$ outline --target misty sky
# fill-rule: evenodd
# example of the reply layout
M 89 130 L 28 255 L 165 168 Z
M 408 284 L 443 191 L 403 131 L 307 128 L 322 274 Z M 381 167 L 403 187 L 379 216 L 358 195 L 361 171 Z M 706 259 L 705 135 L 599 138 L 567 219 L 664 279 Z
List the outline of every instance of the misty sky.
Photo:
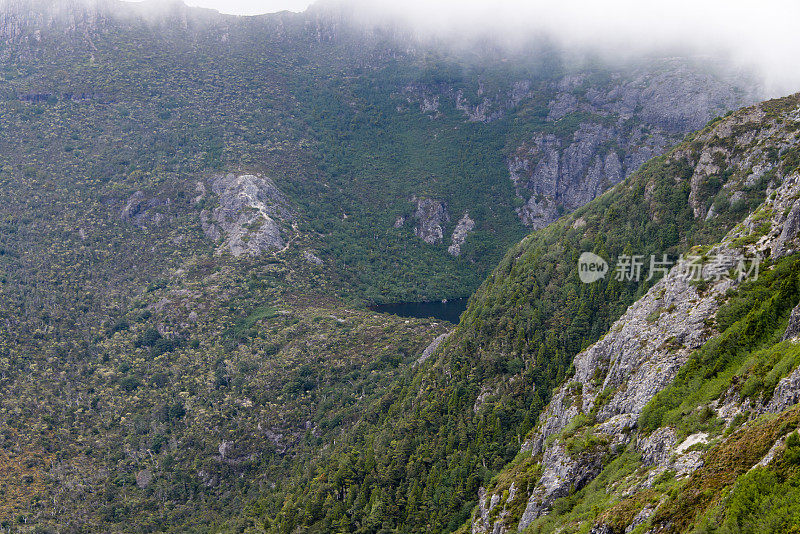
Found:
M 294 11 L 304 11 L 312 2 L 309 0 L 186 0 L 186 4 L 190 5 L 215 9 L 224 13 L 244 15 L 251 15 L 269 13 L 285 10 Z
M 748 67 L 756 66 L 763 71 L 769 93 L 774 95 L 800 91 L 800 30 L 800 0 L 586 0 L 323 0 L 357 5 L 356 12 L 369 22 L 399 21 L 413 25 L 421 33 L 468 35 L 475 32 L 492 33 L 511 42 L 544 29 L 565 42 L 619 55 L 678 45 L 687 47 L 697 54 L 711 56 L 727 56 Z M 311 4 L 311 0 L 184 0 L 188 4 L 216 9 L 224 13 L 247 15 L 275 12 L 281 10 L 302 11 Z

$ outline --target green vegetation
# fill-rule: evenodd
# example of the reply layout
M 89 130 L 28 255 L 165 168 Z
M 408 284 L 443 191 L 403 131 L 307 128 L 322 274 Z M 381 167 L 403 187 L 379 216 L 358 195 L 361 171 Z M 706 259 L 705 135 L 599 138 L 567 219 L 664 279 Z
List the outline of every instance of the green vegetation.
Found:
M 641 460 L 631 446 L 606 465 L 601 474 L 583 488 L 569 496 L 557 500 L 554 504 L 551 514 L 536 520 L 526 529 L 526 533 L 547 534 L 557 532 L 584 532 L 596 521 L 607 518 L 609 526 L 627 526 L 634 515 L 645 505 L 657 502 L 657 492 L 653 490 L 640 492 L 628 499 L 620 500 L 607 490 L 641 470 Z M 662 490 L 666 484 L 658 484 L 658 490 Z
M 724 534 L 736 532 L 750 534 L 766 532 L 797 532 L 800 524 L 800 472 L 798 468 L 800 453 L 800 440 L 796 431 L 787 437 L 782 457 L 777 460 L 775 465 L 767 469 L 757 468 L 740 477 L 724 503 L 725 519 L 719 527 L 708 525 L 703 526 L 700 531 L 713 532 Z
M 58 529 L 65 521 L 54 512 L 79 500 L 95 511 L 77 522 L 82 530 L 99 531 L 162 530 L 167 526 L 177 531 L 204 529 L 221 524 L 264 491 L 264 480 L 281 480 L 322 446 L 353 425 L 402 371 L 410 366 L 433 338 L 448 328 L 426 320 L 409 320 L 350 309 L 320 297 L 310 305 L 266 287 L 257 288 L 223 268 L 210 285 L 192 276 L 157 291 L 143 291 L 135 305 L 119 314 L 113 325 L 128 324 L 127 328 L 96 329 L 94 338 L 80 343 L 62 336 L 42 337 L 35 332 L 16 343 L 4 343 L 2 355 L 4 395 L 0 411 L 4 424 L 0 439 L 5 454 L 0 519 L 19 518 Z M 198 298 L 202 291 L 231 296 L 213 303 Z M 73 401 L 69 407 L 57 401 L 67 390 Z M 192 325 L 190 313 L 201 316 Z M 47 378 L 56 375 L 65 377 L 64 381 Z M 283 266 L 272 263 L 271 273 Z M 252 306 L 265 300 L 270 306 Z
M 656 513 L 633 531 L 641 533 L 659 525 L 675 533 L 791 532 L 798 523 L 792 508 L 798 497 L 798 463 L 800 438 L 794 433 L 787 438 L 786 448 L 777 448 L 775 460 L 766 467 L 749 470 L 763 458 L 776 442 L 800 424 L 797 406 L 779 415 L 769 415 L 753 420 L 752 412 L 739 413 L 729 424 L 716 416 L 712 403 L 730 392 L 738 392 L 745 401 L 767 404 L 779 380 L 792 372 L 800 363 L 800 344 L 782 340 L 789 312 L 800 302 L 800 258 L 796 254 L 765 265 L 758 280 L 748 281 L 729 293 L 716 315 L 716 327 L 720 332 L 690 357 L 671 385 L 655 396 L 645 408 L 638 424 L 644 433 L 666 427 L 675 428 L 679 441 L 691 434 L 704 432 L 720 438 L 688 449 L 704 451 L 702 466 L 687 478 L 675 479 L 674 472 L 666 471 L 656 478 L 649 489 L 641 489 L 620 501 L 618 491 L 608 492 L 609 480 L 625 464 L 623 488 L 647 479 L 649 470 L 635 461 L 633 445 L 610 462 L 596 479 L 575 494 L 556 501 L 550 514 L 533 522 L 527 532 L 585 532 L 594 524 L 605 524 L 615 532 L 624 530 L 642 509 L 649 506 Z M 592 443 L 592 418 L 583 414 L 575 418 L 560 436 L 572 454 L 590 453 L 603 443 Z
M 11 531 L 186 532 L 453 532 L 463 528 L 475 507 L 479 487 L 510 489 L 511 481 L 532 485 L 541 472 L 536 458 L 517 453 L 555 387 L 569 379 L 573 355 L 606 334 L 612 323 L 655 282 L 579 282 L 575 267 L 581 252 L 591 251 L 612 260 L 622 254 L 673 254 L 714 243 L 764 198 L 768 177 L 743 188 L 736 204 L 725 199 L 729 182 L 746 171 L 720 161 L 720 175 L 704 182 L 695 200 L 719 213 L 709 221 L 695 218 L 689 205 L 696 141 L 688 141 L 591 203 L 512 247 L 526 232 L 514 211 L 521 203 L 508 176 L 507 158 L 539 133 L 570 139 L 584 123 L 607 124 L 620 118 L 579 111 L 547 121 L 558 80 L 576 72 L 586 75 L 573 94 L 604 90 L 651 72 L 640 65 L 620 74 L 598 63 L 569 65 L 547 44 L 500 63 L 493 57 L 442 57 L 382 38 L 368 46 L 345 30 L 333 37 L 303 16 L 281 15 L 217 24 L 204 14 L 173 25 L 109 24 L 100 31 L 56 33 L 0 44 L 0 465 L 0 529 Z M 721 376 L 738 372 L 747 395 L 766 395 L 798 359 L 792 345 L 769 347 L 797 294 L 796 267 L 779 263 L 765 281 L 732 299 L 717 318 L 731 334 L 729 344 L 706 349 Z M 293 209 L 291 246 L 277 252 L 233 258 L 205 234 L 200 213 L 219 207 L 209 187 L 211 175 L 225 172 L 259 173 L 273 178 Z M 628 449 L 611 462 L 596 481 L 558 503 L 555 511 L 581 524 L 613 505 L 622 519 L 655 497 L 647 491 L 620 502 L 601 489 L 640 471 L 639 459 Z M 433 358 L 416 363 L 425 348 L 454 325 L 369 313 L 363 303 L 465 296 L 477 289 L 462 322 Z M 443 200 L 450 214 L 443 243 L 428 245 L 415 236 L 411 219 L 396 229 L 395 221 L 414 212 L 413 196 Z M 609 445 L 592 432 L 594 412 L 575 419 L 566 444 L 571 455 L 593 454 Z M 459 93 L 471 107 L 497 94 L 504 113 L 491 122 L 469 121 L 454 102 Z M 447 240 L 460 216 L 468 211 L 477 224 L 457 259 L 447 254 Z M 444 96 L 434 118 L 420 109 L 415 90 Z M 529 96 L 515 106 L 503 100 L 518 80 L 530 82 Z M 764 349 L 750 365 L 734 331 Z M 512 518 L 523 514 L 524 493 L 504 497 Z M 667 398 L 666 409 L 653 407 L 651 417 L 668 421 L 680 407 Z M 677 483 L 669 478 L 655 487 L 662 494 Z M 717 425 L 706 409 L 697 424 Z M 550 532 L 554 519 L 545 518 L 536 527 Z M 598 153 L 621 151 L 610 141 Z
M 668 532 L 787 532 L 780 525 L 797 525 L 790 514 L 781 514 L 788 503 L 797 498 L 797 490 L 788 486 L 787 492 L 777 499 L 772 498 L 778 494 L 752 485 L 768 478 L 773 468 L 749 470 L 763 458 L 777 440 L 797 427 L 800 422 L 799 410 L 795 408 L 777 416 L 769 417 L 765 420 L 751 424 L 710 450 L 704 457 L 704 465 L 690 476 L 677 490 L 672 492 L 668 501 L 660 507 L 651 520 L 653 524 L 667 525 Z M 759 524 L 764 526 L 773 525 L 778 528 L 763 530 L 752 530 Z M 761 516 L 760 506 L 775 506 Z M 716 517 L 712 520 L 700 520 L 706 512 Z M 721 529 L 717 530 L 719 520 L 724 521 Z M 796 469 L 790 464 L 790 472 L 796 473 Z M 785 465 L 785 456 L 780 464 Z M 789 458 L 793 457 L 790 449 Z
M 532 487 L 541 475 L 541 465 L 528 453 L 521 453 L 504 468 L 502 472 L 492 478 L 487 488 L 487 492 L 502 494 L 501 500 L 492 512 L 496 518 L 501 510 L 506 510 L 510 519 L 517 520 L 521 517 L 527 504 L 527 497 L 524 491 L 518 489 Z M 513 483 L 517 489 L 511 499 L 510 488 Z

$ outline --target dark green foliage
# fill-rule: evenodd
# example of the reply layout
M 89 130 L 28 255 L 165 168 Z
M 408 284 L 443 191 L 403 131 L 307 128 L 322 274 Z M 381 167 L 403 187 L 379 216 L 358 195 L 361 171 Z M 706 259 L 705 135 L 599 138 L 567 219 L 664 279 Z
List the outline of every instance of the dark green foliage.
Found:
M 141 335 L 137 340 L 136 345 L 139 346 L 152 347 L 156 345 L 162 338 L 160 332 L 156 329 L 152 327 L 148 327 Z
M 109 330 L 109 334 L 113 335 L 114 333 L 124 331 L 130 329 L 130 325 L 125 319 L 121 319 L 113 324 Z
M 505 156 L 539 132 L 570 138 L 583 121 L 617 120 L 580 113 L 547 122 L 555 77 L 568 73 L 559 56 L 546 47 L 509 63 L 406 55 L 381 43 L 367 50 L 345 37 L 328 43 L 300 16 L 282 15 L 226 24 L 224 38 L 200 19 L 171 27 L 113 24 L 91 35 L 50 33 L 15 48 L 0 44 L 0 321 L 1 449 L 17 456 L 1 465 L 0 478 L 2 511 L 22 526 L 36 519 L 57 531 L 212 531 L 243 508 L 248 516 L 230 530 L 288 532 L 447 532 L 461 528 L 474 507 L 477 490 L 514 457 L 554 387 L 565 380 L 574 354 L 604 334 L 613 320 L 648 287 L 608 280 L 586 287 L 575 278 L 577 256 L 588 249 L 610 257 L 626 251 L 678 253 L 694 244 L 713 242 L 767 185 L 757 184 L 740 207 L 709 223 L 695 220 L 688 206 L 690 162 L 662 157 L 629 182 L 513 249 L 474 298 L 458 333 L 434 359 L 414 365 L 423 348 L 449 326 L 349 310 L 336 297 L 356 302 L 461 296 L 471 293 L 525 230 L 513 210 L 521 204 L 509 180 Z M 295 238 L 284 252 L 232 259 L 204 235 L 199 213 L 216 208 L 213 194 L 195 202 L 197 182 L 230 170 L 270 175 L 296 208 Z M 477 80 L 500 92 L 521 79 L 532 79 L 532 97 L 491 124 L 465 122 L 463 114 L 448 103 L 434 121 L 408 102 L 403 92 L 408 85 L 432 84 L 478 103 Z M 466 210 L 478 224 L 458 259 L 414 237 L 411 222 L 396 230 L 392 223 L 415 209 L 411 196 L 442 199 L 452 215 L 445 236 Z M 586 83 L 609 84 L 611 74 L 606 67 L 590 66 Z M 575 435 L 574 453 L 602 445 L 589 434 Z M 300 253 L 314 249 L 325 264 L 311 266 Z M 705 184 L 702 195 L 720 195 L 721 180 Z M 139 190 L 146 202 L 126 208 Z M 536 467 L 525 465 L 529 481 Z
M 787 477 L 771 470 L 757 469 L 740 478 L 726 505 L 727 519 L 719 528 L 708 528 L 707 532 L 715 532 L 721 534 L 740 534 L 785 533 L 797 532 L 800 527 L 800 476 L 796 475 Z M 786 454 L 796 454 L 790 448 Z
M 127 392 L 131 392 L 139 388 L 142 384 L 137 378 L 133 377 L 124 377 L 120 382 L 120 386 L 123 390 Z

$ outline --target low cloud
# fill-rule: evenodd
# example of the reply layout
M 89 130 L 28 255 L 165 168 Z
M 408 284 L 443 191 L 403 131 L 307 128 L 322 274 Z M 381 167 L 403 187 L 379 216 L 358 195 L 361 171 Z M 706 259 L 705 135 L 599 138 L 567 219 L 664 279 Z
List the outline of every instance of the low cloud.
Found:
M 672 0 L 660 2 L 639 0 L 319 0 L 310 9 L 342 8 L 363 22 L 376 25 L 397 24 L 410 28 L 419 35 L 466 43 L 478 38 L 489 37 L 501 44 L 510 47 L 521 45 L 534 36 L 545 34 L 573 50 L 590 52 L 610 58 L 626 59 L 648 53 L 694 55 L 731 61 L 743 70 L 756 74 L 763 82 L 765 93 L 772 97 L 800 91 L 800 68 L 797 57 L 800 52 L 800 32 L 796 29 L 800 18 L 800 3 L 795 0 Z M 284 10 L 301 11 L 311 4 L 310 0 L 186 0 L 187 4 L 216 9 L 224 13 L 255 14 Z M 157 4 L 165 0 L 148 0 Z
M 308 0 L 186 0 L 187 5 L 198 7 L 209 8 L 215 9 L 223 13 L 242 15 L 254 15 L 284 11 L 290 11 L 299 12 L 304 10 L 312 3 Z
M 620 57 L 672 50 L 709 57 L 732 60 L 740 66 L 758 72 L 764 81 L 766 92 L 773 96 L 800 91 L 800 68 L 797 57 L 800 52 L 800 33 L 796 30 L 800 15 L 800 2 L 784 0 L 769 0 L 760 2 L 721 0 L 672 0 L 668 2 L 644 2 L 640 0 L 607 0 L 602 2 L 581 0 L 434 0 L 405 0 L 401 2 L 382 0 L 335 0 L 331 2 L 351 6 L 353 12 L 367 21 L 380 24 L 398 22 L 412 26 L 417 32 L 442 37 L 492 36 L 511 47 L 543 31 L 566 45 L 603 54 Z

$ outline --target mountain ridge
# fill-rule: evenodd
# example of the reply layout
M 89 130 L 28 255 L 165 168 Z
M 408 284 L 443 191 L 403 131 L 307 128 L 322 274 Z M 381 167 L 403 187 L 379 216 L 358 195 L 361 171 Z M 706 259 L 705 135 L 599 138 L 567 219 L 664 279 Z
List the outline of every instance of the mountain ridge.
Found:
M 680 438 L 701 436 L 684 429 L 661 428 L 657 423 L 637 432 L 655 398 L 671 384 L 692 353 L 722 334 L 709 325 L 743 279 L 731 278 L 703 285 L 687 283 L 677 266 L 612 325 L 607 337 L 575 357 L 575 375 L 559 388 L 543 414 L 542 426 L 521 446 L 522 454 L 541 458 L 541 479 L 528 494 L 524 511 L 513 520 L 512 507 L 519 514 L 518 493 L 508 487 L 508 479 L 485 497 L 473 524 L 472 532 L 524 531 L 538 519 L 547 517 L 558 500 L 588 485 L 627 444 L 645 456 L 656 454 L 648 463 L 653 472 L 643 487 L 650 488 L 658 474 L 672 469 L 679 479 L 689 476 L 703 465 L 702 452 L 687 453 L 692 443 L 683 445 Z M 740 154 L 744 182 L 777 169 L 768 190 L 768 201 L 736 227 L 719 246 L 702 249 L 703 256 L 724 256 L 723 270 L 733 269 L 745 256 L 760 253 L 774 262 L 794 252 L 784 244 L 797 238 L 792 210 L 798 194 L 797 168 L 785 168 L 779 159 L 766 157 L 764 147 L 791 153 L 797 143 L 796 125 L 780 123 L 798 117 L 795 110 L 770 121 L 768 110 L 774 105 L 788 103 L 798 109 L 798 95 L 734 113 L 695 136 L 691 143 L 710 142 L 728 155 Z M 646 523 L 654 512 L 664 522 L 658 503 L 640 511 L 631 525 L 595 527 L 597 532 L 618 532 Z M 736 408 L 737 400 L 731 397 L 724 406 L 722 400 L 713 409 L 729 425 L 739 413 L 738 425 L 747 419 L 746 408 Z M 703 166 L 708 152 L 702 151 L 694 173 L 717 173 L 731 164 L 719 163 L 719 167 L 708 169 Z M 787 406 L 784 398 L 766 410 L 780 412 Z M 764 236 L 763 221 L 772 216 L 772 231 Z M 690 150 L 677 148 L 675 157 L 689 157 Z M 553 526 L 544 519 L 536 523 L 547 531 Z M 628 492 L 627 481 L 614 492 Z M 493 521 L 492 510 L 502 505 L 502 509 Z M 704 280 L 714 279 L 710 271 L 704 271 Z M 789 311 L 797 306 L 797 295 L 788 307 Z M 696 190 L 698 180 L 692 176 L 692 190 Z M 678 446 L 677 460 L 669 459 Z M 695 216 L 706 218 L 704 209 Z M 779 340 L 787 337 L 781 328 Z

